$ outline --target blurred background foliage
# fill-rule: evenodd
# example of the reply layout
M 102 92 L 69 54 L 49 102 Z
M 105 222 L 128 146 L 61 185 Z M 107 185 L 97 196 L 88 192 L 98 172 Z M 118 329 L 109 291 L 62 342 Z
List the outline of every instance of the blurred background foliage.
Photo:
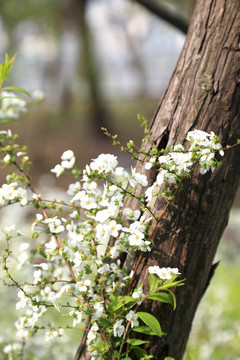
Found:
M 45 0 L 21 1 L 21 7 L 17 0 L 3 0 L 0 4 L 0 54 L 4 55 L 6 51 L 11 55 L 17 51 L 17 60 L 14 65 L 9 83 L 24 87 L 30 91 L 41 89 L 47 94 L 44 104 L 36 109 L 16 124 L 16 130 L 21 136 L 22 140 L 30 146 L 32 159 L 38 161 L 37 171 L 46 171 L 60 154 L 63 148 L 71 148 L 81 155 L 81 166 L 100 151 L 106 151 L 110 144 L 100 129 L 103 125 L 113 133 L 117 132 L 124 142 L 130 137 L 139 142 L 142 135 L 137 119 L 137 112 L 147 117 L 150 121 L 162 94 L 168 83 L 183 45 L 185 37 L 183 33 L 165 21 L 161 20 L 135 1 L 129 0 L 54 0 L 50 2 Z M 187 0 L 167 2 L 166 6 L 181 12 L 188 12 Z
M 119 133 L 119 138 L 123 143 L 131 138 L 140 145 L 142 132 L 137 121 L 137 113 L 146 117 L 150 122 L 173 71 L 185 39 L 185 32 L 152 12 L 144 6 L 145 0 L 20 0 L 0 0 L 0 57 L 2 62 L 6 51 L 10 56 L 17 51 L 17 57 L 8 84 L 25 87 L 30 92 L 39 89 L 46 93 L 43 104 L 32 106 L 29 112 L 23 115 L 21 119 L 10 125 L 14 132 L 20 134 L 20 142 L 28 145 L 30 156 L 34 163 L 32 171 L 34 184 L 45 191 L 47 186 L 52 189 L 50 196 L 61 190 L 58 184 L 66 188 L 66 183 L 63 178 L 57 185 L 54 178 L 44 175 L 58 162 L 62 152 L 70 148 L 74 151 L 78 159 L 78 165 L 82 167 L 101 152 L 109 152 L 118 154 L 120 165 L 130 167 L 131 161 L 117 149 L 111 147 L 111 143 L 100 130 L 101 126 L 107 127 L 111 133 Z M 240 214 L 236 207 L 231 216 L 230 224 L 224 236 L 217 257 L 221 260 L 214 277 L 197 313 L 188 347 L 189 353 L 192 359 L 217 359 L 240 360 L 240 313 L 239 306 L 240 290 L 238 282 L 240 273 L 239 260 L 239 222 Z M 16 290 L 5 288 L 0 284 L 1 299 L 0 314 L 0 329 L 6 329 L 0 333 L 0 349 L 15 336 L 12 326 L 18 315 L 15 310 Z M 72 359 L 79 337 L 78 333 L 75 338 L 71 334 L 65 343 L 60 342 L 51 347 L 46 346 L 39 348 L 33 340 L 26 359 Z M 194 8 L 194 0 L 149 0 L 148 5 L 153 2 L 160 11 L 164 10 L 187 24 Z M 9 212 L 1 220 L 1 226 L 12 224 Z M 21 224 L 25 223 L 28 215 L 24 217 L 14 212 Z M 0 359 L 8 359 L 1 350 Z M 32 350 L 38 348 L 37 357 Z M 5 243 L 0 243 L 2 249 Z

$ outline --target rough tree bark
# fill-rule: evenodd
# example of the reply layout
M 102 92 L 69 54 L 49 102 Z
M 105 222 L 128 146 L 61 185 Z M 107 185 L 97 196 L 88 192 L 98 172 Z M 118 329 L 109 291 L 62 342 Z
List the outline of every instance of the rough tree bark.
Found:
M 239 36 L 240 22 L 240 0 L 198 0 L 196 5 L 184 48 L 165 95 L 156 112 L 151 124 L 151 135 L 159 149 L 184 142 L 187 132 L 196 128 L 209 132 L 214 130 L 223 145 L 235 143 L 240 136 L 240 86 Z M 178 360 L 182 358 L 195 313 L 200 300 L 208 285 L 214 269 L 213 262 L 219 241 L 228 220 L 229 213 L 240 178 L 240 151 L 238 147 L 226 152 L 223 166 L 212 174 L 200 175 L 195 171 L 192 181 L 186 181 L 183 192 L 178 193 L 173 203 L 169 205 L 167 215 L 159 223 L 153 239 L 155 247 L 146 260 L 138 266 L 136 283 L 147 283 L 147 267 L 154 265 L 178 267 L 186 280 L 186 285 L 176 291 L 178 306 L 174 313 L 168 305 L 148 304 L 146 308 L 158 317 L 167 336 L 152 340 L 148 349 L 156 360 L 161 360 L 168 355 Z M 151 202 L 155 215 L 159 216 L 167 202 L 162 198 L 156 198 Z M 124 265 L 128 270 L 135 268 L 138 258 L 133 259 L 127 258 Z M 150 181 L 154 181 L 157 174 L 154 169 L 150 176 Z M 143 173 L 142 165 L 139 161 L 136 168 Z M 127 206 L 134 208 L 133 200 L 129 199 Z M 144 144 L 146 152 L 149 148 L 150 144 Z
M 154 247 L 151 253 L 140 264 L 137 270 L 135 283 L 146 283 L 148 275 L 147 268 L 153 265 L 178 267 L 186 280 L 186 285 L 176 290 L 178 308 L 173 312 L 169 305 L 156 303 L 145 304 L 145 310 L 152 312 L 159 320 L 167 336 L 151 339 L 147 350 L 154 356 L 154 360 L 162 360 L 166 356 L 171 356 L 178 360 L 182 359 L 196 309 L 210 281 L 214 268 L 213 262 L 219 241 L 228 220 L 229 213 L 240 178 L 240 148 L 236 147 L 226 152 L 223 166 L 211 174 L 200 175 L 196 169 L 191 181 L 186 181 L 183 191 L 178 193 L 173 203 L 169 204 L 167 212 L 158 225 L 153 239 Z M 240 5 L 239 0 L 198 0 L 193 15 L 185 45 L 167 90 L 156 112 L 151 124 L 151 135 L 159 149 L 179 143 L 184 143 L 187 132 L 196 128 L 209 132 L 214 131 L 220 138 L 222 145 L 234 144 L 240 136 L 240 74 L 239 49 Z M 164 198 L 159 197 L 152 200 L 155 215 L 159 216 L 166 205 Z M 135 268 L 138 261 L 137 255 L 134 259 L 126 258 L 123 266 L 130 271 Z M 157 172 L 153 169 L 149 176 L 150 185 L 155 180 Z M 125 205 L 134 208 L 138 207 L 132 197 Z M 144 174 L 143 165 L 139 162 L 136 169 Z M 145 152 L 149 150 L 150 144 L 144 143 Z M 144 190 L 139 188 L 139 194 Z

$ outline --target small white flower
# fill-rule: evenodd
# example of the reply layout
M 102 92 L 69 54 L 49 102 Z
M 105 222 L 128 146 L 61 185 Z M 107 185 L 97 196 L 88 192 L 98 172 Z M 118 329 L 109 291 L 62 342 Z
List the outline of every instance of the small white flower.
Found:
M 114 236 L 112 237 L 117 237 L 119 232 L 122 228 L 122 225 L 120 224 L 116 224 L 118 223 L 114 220 L 112 220 L 108 226 L 108 228 L 110 235 Z
M 65 169 L 71 169 L 73 166 L 75 162 L 75 157 L 71 158 L 73 159 L 68 160 L 64 160 L 61 162 L 61 166 Z
M 200 162 L 205 162 L 205 161 L 209 162 L 212 158 L 214 158 L 215 155 L 213 151 L 212 153 L 210 149 L 204 149 L 200 151 L 202 152 L 201 153 L 202 155 L 200 159 Z
M 111 258 L 114 259 L 118 257 L 119 256 L 119 252 L 120 248 L 115 245 L 116 246 L 113 246 L 110 250 Z
M 81 199 L 81 204 L 82 208 L 90 210 L 91 209 L 97 208 L 96 200 L 92 197 L 88 195 L 84 195 Z
M 145 164 L 145 169 L 147 170 L 151 169 L 154 164 L 154 163 L 156 160 L 156 156 L 151 157 L 149 160 L 150 161 Z
M 57 247 L 56 241 L 54 237 L 52 236 L 50 241 L 46 243 L 45 244 L 46 252 L 50 253 L 56 249 Z
M 26 206 L 28 203 L 28 202 L 27 198 L 22 198 L 20 202 L 21 207 L 22 206 Z
M 11 353 L 13 351 L 21 350 L 21 344 L 19 343 L 15 343 L 11 345 L 11 344 L 8 345 L 3 348 L 3 352 L 6 353 Z M 12 356 L 10 357 L 9 358 L 9 359 L 13 357 Z
M 16 303 L 16 308 L 17 310 L 23 308 L 25 308 L 28 302 L 28 299 L 22 291 L 19 291 L 18 296 L 19 298 L 20 296 L 20 301 Z
M 94 308 L 95 312 L 93 315 L 93 319 L 97 319 L 103 316 L 104 314 L 104 307 L 102 303 L 100 302 L 98 302 L 94 304 Z
M 127 219 L 131 220 L 135 221 L 133 220 L 138 220 L 140 216 L 141 213 L 140 210 L 131 210 L 130 208 L 126 208 L 124 209 L 123 210 L 123 216 L 124 214 L 127 218 Z
M 127 315 L 126 314 L 126 318 L 131 324 L 131 328 L 135 327 L 133 326 L 138 326 L 139 324 L 138 320 L 136 319 L 138 319 L 138 315 L 134 314 L 134 313 L 131 309 Z
M 73 327 L 77 326 L 75 325 L 81 322 L 82 320 L 83 313 L 78 311 L 72 310 L 73 311 L 69 312 L 69 316 L 73 317 Z
M 102 274 L 110 271 L 110 267 L 109 264 L 105 264 L 100 268 L 98 269 L 98 273 Z
M 136 231 L 130 235 L 128 241 L 129 239 L 129 244 L 132 246 L 139 246 L 143 244 L 142 240 L 144 239 L 144 234 L 138 230 L 134 230 Z
M 36 267 L 39 267 L 43 270 L 47 271 L 49 268 L 47 263 L 42 263 L 40 264 L 35 264 L 32 266 Z
M 8 117 L 16 119 L 18 118 L 21 112 L 25 112 L 26 110 L 26 101 L 23 100 L 18 98 L 15 93 L 6 91 L 3 91 L 1 94 L 2 99 L 1 102 L 0 118 L 7 117 Z
M 7 163 L 10 161 L 11 157 L 8 153 L 6 156 L 5 154 L 5 158 L 4 156 L 3 160 L 6 164 Z
M 13 232 L 11 231 L 15 231 L 15 225 L 13 224 L 14 225 L 7 226 L 3 229 L 8 233 Z
M 87 338 L 87 342 L 89 343 L 94 340 L 95 340 L 95 339 L 97 335 L 98 327 L 96 323 L 95 322 L 88 333 Z
M 151 246 L 150 248 L 151 241 L 143 241 L 143 242 L 140 246 L 139 244 L 141 251 L 147 252 L 148 250 L 150 253 L 151 249 Z
M 101 154 L 97 157 L 99 158 L 93 159 L 94 160 L 90 163 L 90 167 L 91 169 L 100 173 L 105 172 L 113 172 L 117 166 L 118 162 L 116 156 L 115 156 L 111 154 Z
M 171 277 L 171 272 L 166 268 L 160 268 L 157 275 L 158 275 L 160 279 L 165 280 L 171 279 L 172 275 Z
M 32 199 L 37 201 L 38 200 L 40 199 L 41 195 L 39 194 L 34 193 L 32 196 Z
M 147 188 L 145 192 L 146 201 L 148 202 L 152 200 L 154 189 L 155 191 L 155 182 L 151 187 Z
M 80 183 L 78 180 L 76 183 L 72 184 L 70 184 L 68 189 L 67 194 L 71 196 L 75 195 L 76 193 L 80 191 L 81 187 Z
M 79 282 L 76 283 L 76 289 L 80 292 L 85 292 L 87 291 L 87 287 L 89 287 L 91 283 L 91 281 L 87 279 L 88 280 L 86 280 Z
M 209 134 L 205 132 L 200 130 L 194 129 L 193 131 L 189 131 L 187 135 L 186 140 L 191 141 L 192 144 L 195 145 L 208 146 L 210 142 L 209 143 L 209 139 L 208 139 L 210 135 Z
M 156 274 L 160 279 L 164 280 L 171 279 L 171 272 L 172 272 L 170 268 L 164 268 L 166 267 L 161 268 L 158 266 L 150 266 L 149 269 L 148 268 L 150 274 Z M 173 270 L 175 271 L 179 270 L 177 269 Z
M 168 270 L 175 275 L 179 275 L 182 273 L 180 273 L 178 268 L 169 268 L 168 266 L 167 270 Z
M 156 274 L 157 275 L 159 270 L 160 270 L 159 266 L 150 266 L 148 269 L 149 273 L 152 274 Z
M 122 324 L 123 320 L 118 320 L 120 321 L 116 321 L 116 323 L 115 323 L 113 328 L 114 336 L 117 337 L 122 337 L 123 334 L 125 330 L 125 328 Z
M 48 224 L 49 230 L 50 232 L 56 234 L 54 233 L 58 234 L 64 231 L 65 229 L 63 225 L 61 224 L 61 220 L 56 217 L 52 218 L 49 218 L 43 221 L 43 222 Z
M 52 170 L 51 168 L 51 172 L 56 173 L 56 176 L 59 177 L 64 171 L 64 167 L 59 164 L 57 164 Z
M 37 221 L 41 221 L 43 219 L 43 215 L 41 214 L 36 214 L 36 217 Z
M 64 334 L 64 329 L 60 328 L 55 330 L 53 329 L 46 331 L 45 336 L 45 340 L 48 341 L 54 340 L 57 337 L 62 337 Z
M 35 90 L 32 95 L 33 99 L 37 101 L 41 101 L 43 100 L 45 96 L 43 91 L 39 90 Z
M 77 210 L 74 210 L 69 216 L 71 217 L 69 218 L 76 219 L 80 216 L 79 215 Z
M 148 185 L 148 181 L 146 175 L 141 174 L 136 172 L 136 169 L 134 168 L 132 168 L 132 173 L 128 180 L 131 186 L 134 187 L 138 184 L 143 185 L 141 186 L 146 186 Z
M 62 154 L 61 158 L 64 162 L 64 160 L 68 160 L 68 161 L 72 159 L 74 156 L 74 154 L 72 150 L 68 150 L 66 151 Z
M 138 304 L 141 304 L 142 300 L 145 295 L 143 292 L 143 288 L 141 287 L 138 288 L 138 289 L 133 292 L 132 296 L 134 299 L 138 299 L 138 301 L 139 299 Z

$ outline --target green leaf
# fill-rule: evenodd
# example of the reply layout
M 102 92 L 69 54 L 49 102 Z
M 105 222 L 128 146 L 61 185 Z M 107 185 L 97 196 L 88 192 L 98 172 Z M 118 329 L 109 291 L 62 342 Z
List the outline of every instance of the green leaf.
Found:
M 127 304 L 132 303 L 130 302 L 134 303 L 137 301 L 132 297 L 127 295 L 125 296 L 124 297 L 124 303 Z
M 154 331 L 156 335 L 161 336 L 162 336 L 162 333 L 160 324 L 158 320 L 152 315 L 146 312 L 139 312 L 135 314 L 150 328 Z
M 1 95 L 0 100 L 7 99 L 14 99 L 25 100 L 21 97 L 17 96 L 2 96 Z
M 16 52 L 10 60 L 7 53 L 5 55 L 5 61 L 4 63 L 0 63 L 0 84 L 1 86 L 8 77 L 10 73 L 14 60 L 16 56 Z
M 30 97 L 31 96 L 29 92 L 24 89 L 20 87 L 14 86 L 9 86 L 2 88 L 2 91 L 9 90 L 23 93 L 28 96 Z
M 137 326 L 139 327 L 135 327 L 131 330 L 148 335 L 157 335 L 151 328 L 144 326 Z M 164 334 L 163 332 L 162 335 Z
M 177 305 L 176 302 L 176 296 L 175 295 L 171 290 L 167 289 L 167 290 L 171 295 L 173 304 L 172 307 L 173 305 L 173 310 L 175 310 Z
M 164 281 L 164 285 L 168 285 L 169 284 L 174 283 L 175 280 L 178 276 L 179 278 L 179 275 L 171 274 L 172 275 L 171 278 Z
M 136 300 L 130 296 L 127 295 L 123 297 L 121 296 L 118 297 L 113 299 L 109 305 L 108 308 L 109 312 L 116 312 L 124 306 L 124 305 L 132 303 L 133 305 L 136 301 Z
M 173 307 L 174 305 L 174 303 L 172 298 L 169 294 L 165 293 L 154 293 L 156 294 L 152 294 L 146 297 L 149 299 L 158 301 L 171 304 Z
M 107 344 L 102 340 L 101 340 L 94 346 L 95 348 L 95 349 L 101 353 L 102 352 L 102 348 L 105 348 L 103 349 L 107 350 L 109 349 L 109 345 Z
M 186 360 L 192 360 L 192 358 L 189 353 L 187 353 L 186 358 Z
M 165 281 L 164 284 L 165 285 L 162 285 L 161 289 L 166 289 L 170 288 L 183 286 L 184 284 L 185 279 L 183 279 L 181 280 L 172 282 L 170 279 L 171 282 L 169 284 L 169 280 Z
M 116 358 L 118 357 L 122 354 L 118 353 L 120 352 L 114 351 L 113 355 L 115 359 Z
M 121 307 L 125 305 L 125 304 L 124 300 L 122 296 L 120 296 L 115 298 L 114 298 L 110 303 L 108 307 L 108 311 L 110 312 L 114 312 L 121 308 Z
M 132 345 L 136 345 L 135 346 L 147 343 L 150 341 L 146 341 L 138 339 L 130 339 L 126 341 L 128 343 Z
M 5 123 L 13 121 L 14 121 L 18 120 L 14 118 L 2 118 L 4 119 L 0 119 L 0 123 Z
M 110 319 L 103 318 L 99 318 L 98 321 L 99 325 L 103 328 L 105 328 L 109 326 L 110 320 Z
M 150 274 L 148 278 L 149 288 L 150 288 L 150 292 L 154 291 L 158 286 L 159 282 L 159 278 L 158 280 L 157 277 L 152 274 Z
M 145 350 L 141 348 L 136 346 L 137 347 L 133 347 L 133 350 L 136 355 L 139 359 L 147 355 L 148 355 L 146 351 Z
M 169 357 L 165 357 L 164 360 L 176 360 L 174 358 L 167 356 Z

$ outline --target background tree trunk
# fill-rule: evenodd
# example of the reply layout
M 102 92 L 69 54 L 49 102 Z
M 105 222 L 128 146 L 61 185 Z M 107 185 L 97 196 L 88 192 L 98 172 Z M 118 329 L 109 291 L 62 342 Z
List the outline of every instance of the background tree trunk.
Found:
M 158 225 L 154 237 L 154 249 L 138 268 L 135 284 L 147 281 L 148 273 L 147 268 L 153 265 L 179 267 L 181 272 L 186 279 L 186 285 L 176 290 L 178 307 L 173 313 L 169 305 L 147 304 L 144 309 L 156 315 L 167 335 L 161 338 L 151 338 L 148 348 L 155 360 L 160 360 L 167 356 L 172 356 L 177 360 L 182 359 L 196 309 L 213 273 L 213 262 L 219 241 L 228 220 L 229 213 L 240 179 L 240 149 L 237 147 L 225 153 L 223 166 L 211 174 L 202 175 L 196 170 L 191 181 L 185 181 L 184 190 L 178 193 L 173 203 L 169 205 L 167 213 Z M 185 45 L 165 95 L 156 112 L 151 124 L 151 135 L 159 149 L 180 143 L 184 143 L 187 132 L 196 128 L 209 132 L 214 131 L 220 138 L 222 145 L 234 144 L 240 136 L 240 120 L 239 116 L 240 102 L 239 36 L 240 20 L 240 0 L 199 0 L 196 5 Z M 156 217 L 160 215 L 167 202 L 159 196 L 151 201 Z M 124 265 L 129 271 L 135 267 L 138 259 L 137 255 L 134 260 L 127 257 Z M 133 208 L 137 206 L 132 198 L 127 201 L 126 206 Z M 149 176 L 150 183 L 155 180 L 157 173 L 154 169 Z M 137 165 L 138 172 L 145 173 L 140 161 Z M 151 147 L 147 142 L 144 146 L 146 153 Z M 139 188 L 139 194 L 144 190 Z
M 100 87 L 99 74 L 99 67 L 96 61 L 96 56 L 93 50 L 93 40 L 90 27 L 87 20 L 87 6 L 90 0 L 74 0 L 73 5 L 76 12 L 76 17 L 79 23 L 79 27 L 82 44 L 82 50 L 83 52 L 81 62 L 82 60 L 82 67 L 85 78 L 87 81 L 89 89 L 89 100 L 91 108 L 90 109 L 89 119 L 90 119 L 92 126 L 92 133 L 98 137 L 104 137 L 104 134 L 100 127 L 111 129 L 111 124 L 109 123 L 109 119 L 107 107 Z

